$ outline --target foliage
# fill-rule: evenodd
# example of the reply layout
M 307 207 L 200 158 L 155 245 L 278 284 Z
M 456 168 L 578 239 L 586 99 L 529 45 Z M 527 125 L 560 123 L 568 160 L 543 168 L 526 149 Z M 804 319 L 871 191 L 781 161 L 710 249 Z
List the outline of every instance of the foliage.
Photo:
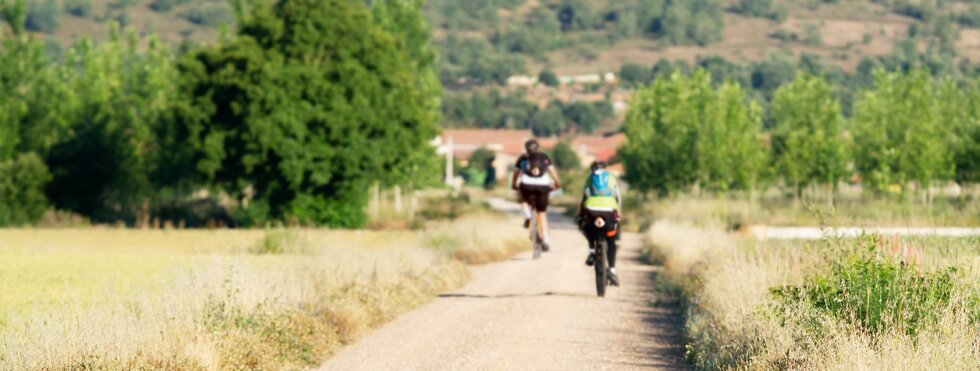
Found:
M 570 144 L 564 141 L 561 141 L 552 148 L 550 152 L 550 156 L 556 167 L 561 170 L 576 170 L 582 167 L 581 162 L 577 154 Z
M 742 14 L 753 17 L 769 18 L 780 22 L 786 18 L 786 9 L 778 7 L 773 5 L 773 0 L 739 0 L 735 8 L 735 10 Z
M 935 181 L 951 179 L 954 171 L 953 154 L 948 142 L 950 127 L 945 124 L 946 114 L 954 114 L 956 110 L 942 110 L 942 103 L 957 99 L 959 94 L 948 79 L 939 83 L 948 87 L 940 93 L 935 81 L 926 71 L 920 69 L 907 74 L 876 72 L 876 89 L 863 93 L 855 108 L 854 134 L 856 167 L 867 186 L 877 190 L 883 190 L 893 184 L 905 185 L 914 182 L 925 188 Z
M 725 83 L 716 90 L 711 85 L 710 76 L 700 68 L 689 77 L 676 73 L 669 79 L 657 79 L 651 85 L 638 91 L 634 97 L 625 126 L 625 132 L 629 140 L 620 152 L 627 169 L 626 178 L 631 185 L 642 192 L 656 191 L 665 194 L 685 189 L 696 184 L 711 190 L 748 189 L 756 188 L 766 152 L 760 141 L 761 112 L 758 106 L 746 101 L 745 93 L 736 83 Z
M 418 18 L 418 3 L 384 2 L 374 5 L 383 8 L 374 17 L 366 6 L 342 1 L 284 0 L 268 6 L 256 6 L 242 23 L 236 40 L 188 54 L 180 60 L 181 90 L 189 103 L 181 108 L 181 118 L 187 125 L 185 133 L 197 152 L 196 166 L 211 182 L 240 197 L 248 186 L 254 187 L 257 198 L 269 204 L 273 218 L 290 217 L 300 222 L 353 227 L 364 223 L 367 185 L 375 180 L 390 185 L 410 179 L 430 149 L 424 144 L 436 134 L 434 105 L 438 92 L 431 69 L 432 52 L 427 52 L 424 23 Z
M 66 0 L 64 4 L 65 11 L 75 16 L 80 17 L 86 17 L 91 15 L 93 10 L 92 7 L 92 0 Z
M 197 25 L 210 26 L 217 26 L 225 24 L 230 24 L 233 20 L 233 16 L 229 8 L 226 6 L 215 4 L 204 4 L 202 5 L 193 7 L 190 9 L 183 15 L 188 21 Z
M 44 193 L 44 186 L 50 181 L 51 177 L 47 167 L 39 156 L 35 153 L 19 154 L 15 159 L 0 161 L 0 226 L 21 226 L 35 223 L 42 217 L 48 206 L 48 200 Z
M 61 14 L 61 9 L 57 0 L 36 0 L 28 2 L 26 18 L 24 25 L 26 29 L 33 32 L 53 33 L 58 30 L 59 22 L 59 17 Z
M 941 314 L 951 309 L 951 299 L 958 288 L 962 276 L 955 267 L 933 272 L 920 272 L 915 266 L 908 266 L 891 258 L 878 256 L 873 242 L 866 252 L 852 255 L 838 262 L 801 285 L 772 288 L 772 293 L 781 305 L 806 305 L 841 322 L 852 321 L 864 331 L 877 335 L 887 331 L 899 331 L 912 336 L 938 321 Z
M 572 123 L 581 131 L 585 133 L 591 133 L 600 125 L 600 117 L 593 105 L 582 101 L 564 105 L 562 109 L 564 117 L 571 123 Z
M 800 74 L 793 82 L 782 87 L 775 94 L 773 102 L 773 118 L 772 141 L 774 165 L 778 173 L 782 175 L 787 184 L 796 188 L 799 193 L 803 187 L 813 184 L 825 184 L 836 185 L 847 176 L 848 153 L 844 135 L 844 123 L 840 105 L 826 81 L 822 78 L 807 74 Z
M 539 81 L 543 84 L 550 87 L 556 87 L 560 85 L 560 82 L 557 76 L 553 71 L 549 70 L 543 70 L 539 75 Z

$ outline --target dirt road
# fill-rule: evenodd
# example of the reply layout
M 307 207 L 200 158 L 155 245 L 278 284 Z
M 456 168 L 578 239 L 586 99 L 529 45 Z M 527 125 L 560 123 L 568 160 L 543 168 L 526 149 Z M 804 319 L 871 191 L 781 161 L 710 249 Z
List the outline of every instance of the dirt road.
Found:
M 472 268 L 472 281 L 462 289 L 446 293 L 430 304 L 404 315 L 347 347 L 324 364 L 323 370 L 585 370 L 688 369 L 683 359 L 682 321 L 676 307 L 662 302 L 650 289 L 657 268 L 641 264 L 638 259 L 642 240 L 638 235 L 627 235 L 623 238 L 618 270 L 623 286 L 611 289 L 604 299 L 595 296 L 593 271 L 584 265 L 586 253 L 585 239 L 572 229 L 553 230 L 553 250 L 536 261 L 530 259 L 530 253 L 521 254 L 509 261 Z

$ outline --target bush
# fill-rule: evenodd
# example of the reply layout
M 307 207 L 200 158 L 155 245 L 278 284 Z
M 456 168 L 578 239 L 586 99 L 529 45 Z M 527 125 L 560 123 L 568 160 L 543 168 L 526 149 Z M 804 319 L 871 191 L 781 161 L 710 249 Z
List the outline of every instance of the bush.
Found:
M 66 0 L 64 6 L 66 12 L 72 15 L 79 17 L 86 17 L 92 15 L 92 4 L 91 0 Z
M 207 6 L 194 7 L 184 14 L 184 18 L 197 25 L 206 26 L 217 26 L 230 23 L 234 20 L 231 12 L 227 7 L 218 5 L 205 5 Z
M 176 6 L 188 3 L 189 0 L 155 0 L 150 6 L 151 9 L 157 12 L 165 13 L 170 11 Z
M 47 0 L 43 2 L 37 1 L 30 2 L 28 6 L 24 25 L 26 29 L 33 32 L 53 33 L 59 28 L 58 20 L 61 10 L 56 0 Z
M 955 268 L 932 272 L 921 272 L 914 267 L 874 253 L 874 244 L 871 243 L 871 253 L 854 255 L 832 265 L 830 269 L 816 276 L 803 285 L 775 288 L 770 291 L 784 305 L 803 304 L 840 322 L 852 322 L 870 334 L 880 334 L 886 331 L 897 330 L 913 336 L 925 326 L 935 323 L 940 313 L 949 306 L 961 276 Z
M 249 249 L 249 253 L 261 255 L 308 254 L 311 250 L 311 241 L 305 236 L 296 230 L 286 228 L 266 229 L 262 239 Z
M 560 85 L 560 82 L 557 76 L 553 71 L 549 70 L 543 70 L 539 75 L 539 81 L 545 85 L 551 87 L 555 87 Z
M 47 167 L 38 155 L 32 153 L 22 154 L 11 160 L 0 162 L 0 226 L 21 226 L 35 223 L 40 220 L 48 206 L 48 201 L 43 188 L 52 179 Z

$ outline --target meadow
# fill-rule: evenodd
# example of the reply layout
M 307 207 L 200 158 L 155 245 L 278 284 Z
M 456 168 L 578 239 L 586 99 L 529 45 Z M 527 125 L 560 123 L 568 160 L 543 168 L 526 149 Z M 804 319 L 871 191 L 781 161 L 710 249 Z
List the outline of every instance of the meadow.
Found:
M 686 310 L 687 357 L 697 369 L 791 369 L 836 370 L 871 369 L 893 370 L 980 369 L 980 237 L 956 238 L 879 236 L 871 235 L 848 239 L 828 237 L 819 241 L 776 240 L 760 241 L 727 231 L 723 222 L 660 219 L 648 232 L 647 258 L 664 264 L 660 289 L 680 297 Z
M 496 215 L 478 214 L 433 224 L 420 231 L 357 231 L 314 229 L 218 230 L 145 230 L 98 228 L 74 229 L 0 229 L 0 339 L 0 369 L 286 369 L 313 366 L 366 331 L 432 299 L 439 292 L 462 285 L 468 276 L 465 264 L 499 260 L 525 248 L 522 232 Z

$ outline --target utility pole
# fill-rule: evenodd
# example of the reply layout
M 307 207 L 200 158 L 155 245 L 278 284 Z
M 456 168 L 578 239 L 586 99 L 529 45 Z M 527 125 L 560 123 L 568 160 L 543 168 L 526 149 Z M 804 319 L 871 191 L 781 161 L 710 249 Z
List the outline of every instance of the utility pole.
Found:
M 454 141 L 453 137 L 449 137 L 447 142 L 446 167 L 445 183 L 450 186 L 454 185 L 453 184 L 453 169 L 454 145 Z

